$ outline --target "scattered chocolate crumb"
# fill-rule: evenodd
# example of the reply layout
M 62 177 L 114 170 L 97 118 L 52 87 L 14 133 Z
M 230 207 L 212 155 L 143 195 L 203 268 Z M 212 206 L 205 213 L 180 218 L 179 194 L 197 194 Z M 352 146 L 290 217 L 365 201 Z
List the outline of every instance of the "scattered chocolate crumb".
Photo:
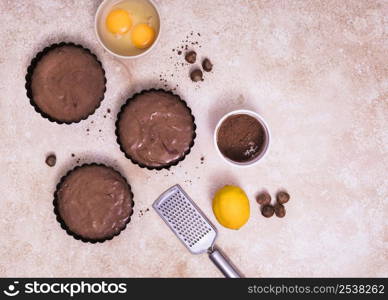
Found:
M 190 77 L 193 82 L 196 82 L 203 81 L 203 74 L 201 70 L 200 69 L 196 69 L 194 70 L 190 73 Z
M 277 217 L 282 218 L 285 216 L 286 212 L 284 205 L 278 203 L 274 206 L 274 210 Z
M 99 132 L 102 132 L 101 128 L 100 130 L 99 128 Z
M 80 159 L 77 159 L 76 163 L 79 164 L 80 163 Z
M 203 155 L 200 159 L 201 160 L 201 164 L 205 163 L 204 162 L 204 158 L 205 159 Z
M 262 207 L 261 212 L 264 217 L 268 218 L 273 216 L 274 212 L 274 207 L 271 205 L 266 205 Z
M 91 121 L 91 124 L 95 123 L 93 122 L 95 121 Z
M 261 193 L 257 196 L 256 200 L 259 205 L 264 205 L 262 206 L 269 205 L 271 202 L 271 197 L 269 193 L 267 192 L 263 192 Z
M 177 53 L 179 55 L 183 54 L 181 53 L 183 52 L 179 50 Z
M 186 52 L 185 59 L 188 63 L 192 64 L 196 62 L 196 57 L 197 55 L 195 51 L 189 51 L 187 54 Z
M 106 118 L 106 115 L 103 115 L 104 118 Z
M 90 131 L 88 127 L 86 130 L 88 133 Z
M 201 36 L 201 34 L 199 33 L 196 34 L 199 36 Z
M 47 156 L 45 161 L 47 165 L 51 167 L 55 166 L 56 162 L 56 156 L 54 154 L 50 154 L 52 155 Z
M 108 108 L 107 111 L 107 113 L 111 113 L 111 109 Z
M 149 211 L 149 208 L 144 209 L 146 210 L 140 210 L 139 213 L 139 217 L 142 217 L 145 213 Z
M 173 52 L 175 52 L 175 49 L 172 49 Z M 160 74 L 160 76 L 161 76 L 161 75 Z
M 207 58 L 205 58 L 202 62 L 202 66 L 204 71 L 209 72 L 212 70 L 213 66 L 213 65 L 209 59 Z
M 73 153 L 70 155 L 73 157 L 75 157 L 75 154 Z

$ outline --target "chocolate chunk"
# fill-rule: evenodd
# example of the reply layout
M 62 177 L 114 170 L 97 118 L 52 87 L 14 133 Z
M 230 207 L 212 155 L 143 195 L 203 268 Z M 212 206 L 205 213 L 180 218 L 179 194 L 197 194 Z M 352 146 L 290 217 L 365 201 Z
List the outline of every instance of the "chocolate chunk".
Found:
M 56 156 L 54 154 L 50 154 L 52 155 L 47 156 L 45 161 L 47 165 L 51 167 L 55 166 L 56 162 Z
M 290 196 L 287 192 L 283 191 L 281 191 L 277 193 L 277 202 L 280 204 L 284 204 L 288 202 L 290 198 Z
M 213 66 L 213 65 L 209 59 L 205 58 L 202 62 L 202 67 L 204 71 L 209 72 L 212 70 Z
M 285 216 L 286 212 L 285 207 L 281 204 L 277 203 L 274 207 L 275 213 L 277 217 L 282 218 Z
M 263 192 L 257 196 L 257 200 L 256 198 L 258 204 L 265 206 L 265 205 L 269 205 L 271 202 L 271 197 L 268 192 Z
M 264 217 L 268 218 L 273 216 L 274 212 L 274 207 L 271 205 L 266 205 L 262 207 L 261 212 Z
M 201 70 L 200 69 L 196 69 L 194 70 L 190 73 L 190 77 L 193 82 L 203 81 L 203 74 Z
M 196 57 L 197 55 L 195 51 L 190 51 L 185 55 L 185 59 L 188 63 L 192 64 L 196 62 Z

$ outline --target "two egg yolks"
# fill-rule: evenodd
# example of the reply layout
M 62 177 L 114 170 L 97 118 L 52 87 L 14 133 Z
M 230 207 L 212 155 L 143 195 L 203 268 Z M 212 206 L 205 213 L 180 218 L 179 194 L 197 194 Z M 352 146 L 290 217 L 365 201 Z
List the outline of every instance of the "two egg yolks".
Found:
M 120 9 L 113 9 L 108 15 L 106 19 L 106 24 L 107 28 L 112 34 L 116 34 L 121 35 L 127 33 L 131 29 L 132 25 L 132 19 L 130 15 L 126 10 Z M 146 24 L 143 23 L 135 25 L 131 33 L 131 40 L 135 47 L 140 49 L 144 49 L 150 46 L 153 42 L 155 38 L 155 32 L 153 28 Z

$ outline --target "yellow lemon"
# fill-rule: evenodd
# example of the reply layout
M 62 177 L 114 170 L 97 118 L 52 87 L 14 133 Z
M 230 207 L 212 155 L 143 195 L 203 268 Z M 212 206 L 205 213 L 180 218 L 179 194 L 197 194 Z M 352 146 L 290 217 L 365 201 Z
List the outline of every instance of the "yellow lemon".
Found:
M 131 34 L 132 42 L 136 48 L 143 49 L 150 47 L 153 42 L 155 38 L 155 32 L 153 28 L 146 24 L 138 24 L 133 29 Z
M 129 14 L 126 10 L 120 9 L 113 9 L 108 15 L 106 19 L 106 25 L 109 31 L 114 34 L 123 34 L 129 31 L 132 25 L 132 20 Z
M 213 199 L 213 211 L 215 216 L 219 223 L 225 227 L 232 229 L 238 229 L 242 227 L 248 220 L 250 215 L 250 208 L 249 201 L 244 191 L 240 187 L 227 185 L 217 191 Z

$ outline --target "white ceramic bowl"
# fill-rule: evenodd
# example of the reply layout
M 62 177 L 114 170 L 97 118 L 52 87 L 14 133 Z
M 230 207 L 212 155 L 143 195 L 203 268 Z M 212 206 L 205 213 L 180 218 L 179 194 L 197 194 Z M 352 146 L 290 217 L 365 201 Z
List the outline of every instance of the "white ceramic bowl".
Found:
M 123 55 L 116 53 L 107 46 L 104 42 L 101 36 L 99 29 L 99 23 L 106 10 L 110 8 L 116 4 L 124 0 L 103 0 L 99 6 L 95 15 L 95 19 L 94 26 L 95 34 L 100 44 L 106 51 L 115 56 L 119 58 L 128 59 L 132 59 L 141 57 L 145 55 L 151 51 L 155 46 L 159 40 L 161 32 L 161 21 L 159 9 L 156 5 L 153 0 L 142 0 L 147 2 L 153 6 L 156 12 L 157 16 L 159 20 L 159 28 L 155 40 L 151 46 L 140 53 L 135 55 Z
M 269 129 L 267 124 L 264 120 L 260 115 L 253 111 L 241 109 L 239 110 L 235 110 L 228 113 L 223 116 L 218 122 L 215 129 L 213 137 L 214 144 L 220 157 L 229 164 L 234 166 L 241 167 L 246 167 L 251 166 L 257 163 L 264 158 L 264 157 L 268 152 L 270 144 L 271 137 Z M 260 154 L 251 161 L 243 162 L 237 162 L 230 159 L 223 155 L 218 146 L 217 139 L 218 131 L 221 125 L 225 119 L 233 115 L 238 115 L 243 114 L 248 115 L 256 119 L 262 126 L 264 130 L 265 136 L 264 146 Z

